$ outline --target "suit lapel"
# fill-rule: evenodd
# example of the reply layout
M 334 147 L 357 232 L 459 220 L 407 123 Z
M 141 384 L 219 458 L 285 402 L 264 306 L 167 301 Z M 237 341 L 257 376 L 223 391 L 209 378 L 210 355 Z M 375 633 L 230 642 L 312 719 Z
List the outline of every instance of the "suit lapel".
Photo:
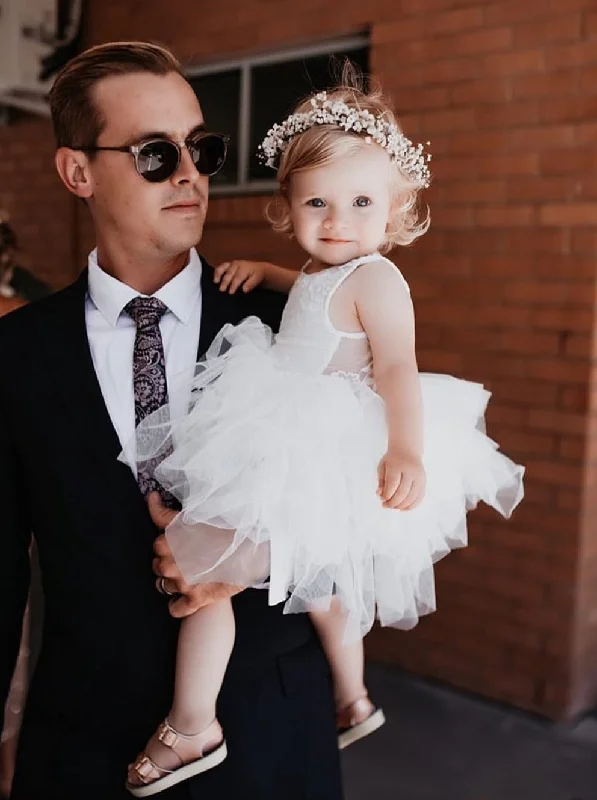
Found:
M 220 292 L 218 287 L 213 280 L 213 268 L 202 258 L 202 273 L 201 277 L 202 305 L 200 332 L 198 350 L 198 361 L 205 354 L 217 334 L 226 323 L 238 321 L 235 311 L 237 304 L 237 297 Z

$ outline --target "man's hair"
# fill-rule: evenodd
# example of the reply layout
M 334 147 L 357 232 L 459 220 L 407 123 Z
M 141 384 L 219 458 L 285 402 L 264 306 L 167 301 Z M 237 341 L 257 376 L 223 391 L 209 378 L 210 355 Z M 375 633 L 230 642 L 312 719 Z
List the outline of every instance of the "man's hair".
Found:
M 50 109 L 57 147 L 94 147 L 106 123 L 94 101 L 93 90 L 98 82 L 108 77 L 146 72 L 157 75 L 176 73 L 184 77 L 180 63 L 168 49 L 151 43 L 139 42 L 114 42 L 92 47 L 74 58 L 59 73 L 49 94 Z

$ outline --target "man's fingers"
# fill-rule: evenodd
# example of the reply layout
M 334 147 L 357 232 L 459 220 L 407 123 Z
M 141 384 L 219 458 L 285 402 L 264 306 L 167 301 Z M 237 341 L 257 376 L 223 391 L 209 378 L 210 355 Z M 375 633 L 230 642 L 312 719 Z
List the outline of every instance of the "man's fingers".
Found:
M 180 589 L 175 581 L 160 576 L 156 578 L 155 583 L 156 588 L 160 593 L 175 594 L 180 593 Z
M 169 605 L 170 614 L 175 618 L 183 618 L 190 615 L 201 608 L 203 604 L 195 596 L 183 595 L 181 597 L 171 600 L 168 605 Z
M 172 557 L 171 551 L 170 549 L 165 535 L 161 533 L 154 541 L 153 548 L 156 555 L 160 558 Z
M 178 512 L 172 510 L 164 505 L 158 492 L 154 491 L 148 495 L 147 500 L 150 515 L 155 525 L 163 531 L 173 520 L 177 516 Z

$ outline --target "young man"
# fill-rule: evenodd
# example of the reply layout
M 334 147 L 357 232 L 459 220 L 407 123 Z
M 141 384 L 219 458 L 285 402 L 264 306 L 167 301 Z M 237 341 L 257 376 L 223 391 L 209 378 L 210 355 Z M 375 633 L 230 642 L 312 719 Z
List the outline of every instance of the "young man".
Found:
M 3 380 L 0 385 L 0 534 L 4 576 L 0 584 L 0 704 L 5 698 L 16 658 L 29 582 L 28 550 L 32 531 L 38 545 L 45 598 L 44 639 L 24 718 L 12 799 L 22 800 L 124 800 L 126 770 L 171 704 L 178 625 L 152 575 L 153 545 L 157 532 L 145 499 L 154 486 L 148 476 L 134 473 L 116 458 L 133 436 L 136 421 L 168 398 L 173 408 L 185 398 L 168 397 L 168 379 L 196 362 L 222 326 L 253 313 L 275 312 L 274 299 L 258 293 L 229 295 L 218 290 L 211 269 L 193 248 L 202 235 L 208 200 L 208 176 L 221 167 L 225 143 L 209 133 L 198 102 L 171 52 L 142 42 L 98 46 L 75 58 L 58 76 L 50 98 L 57 144 L 56 167 L 67 189 L 89 204 L 97 241 L 86 271 L 72 287 L 2 319 L 0 329 Z M 281 607 L 268 608 L 266 591 L 248 590 L 234 597 L 238 638 L 220 697 L 219 718 L 224 726 L 230 755 L 221 766 L 163 793 L 164 799 L 271 800 L 341 800 L 333 700 L 328 667 L 307 615 L 283 616 Z M 172 607 L 175 615 L 185 614 L 233 588 L 190 587 L 157 579 L 161 590 L 182 589 L 186 594 Z M 162 550 L 159 572 L 169 556 Z

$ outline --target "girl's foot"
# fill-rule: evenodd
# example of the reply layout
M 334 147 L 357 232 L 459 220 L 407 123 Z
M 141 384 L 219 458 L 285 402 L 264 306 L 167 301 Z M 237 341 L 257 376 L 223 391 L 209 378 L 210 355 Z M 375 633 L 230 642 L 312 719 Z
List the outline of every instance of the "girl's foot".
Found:
M 337 711 L 337 725 L 339 749 L 343 749 L 379 729 L 385 722 L 385 717 L 382 709 L 378 709 L 373 705 L 368 696 L 364 695 L 351 703 Z
M 166 719 L 158 728 L 145 749 L 133 764 L 129 766 L 126 787 L 135 797 L 147 797 L 158 793 L 178 783 L 218 765 L 226 758 L 227 750 L 221 727 L 216 719 L 208 727 L 194 734 L 184 734 L 174 729 Z

